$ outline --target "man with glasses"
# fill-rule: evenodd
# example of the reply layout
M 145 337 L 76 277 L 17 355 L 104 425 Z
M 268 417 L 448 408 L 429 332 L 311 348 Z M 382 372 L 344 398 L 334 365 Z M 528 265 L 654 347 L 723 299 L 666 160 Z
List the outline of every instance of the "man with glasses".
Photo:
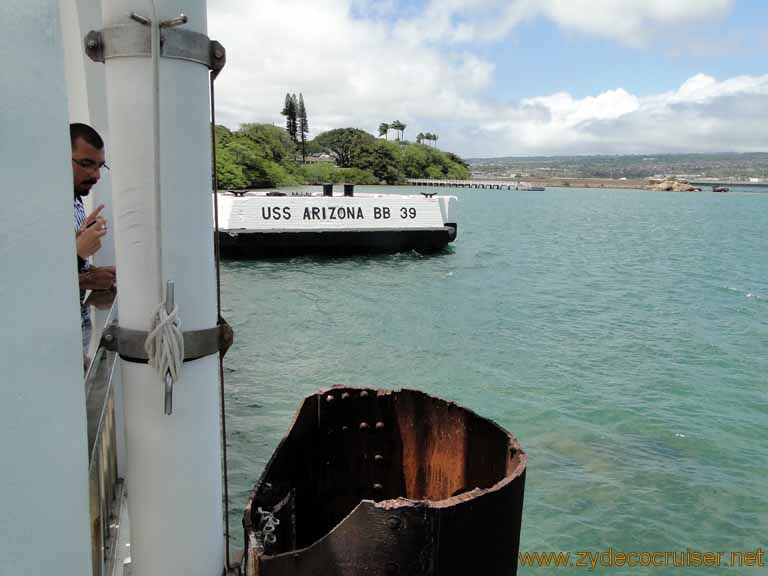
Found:
M 87 259 L 97 252 L 101 246 L 101 239 L 107 232 L 107 219 L 100 215 L 105 205 L 100 205 L 90 214 L 86 215 L 82 198 L 89 194 L 92 187 L 99 181 L 101 169 L 109 169 L 104 160 L 104 142 L 97 132 L 87 124 L 75 123 L 70 125 L 70 136 L 72 151 L 72 162 L 74 189 L 74 223 L 76 234 L 76 245 L 79 280 L 84 362 L 87 368 L 88 360 L 86 355 L 91 335 L 91 324 L 89 306 L 84 300 L 86 290 L 110 290 L 114 288 L 116 275 L 114 266 L 99 267 L 90 265 Z

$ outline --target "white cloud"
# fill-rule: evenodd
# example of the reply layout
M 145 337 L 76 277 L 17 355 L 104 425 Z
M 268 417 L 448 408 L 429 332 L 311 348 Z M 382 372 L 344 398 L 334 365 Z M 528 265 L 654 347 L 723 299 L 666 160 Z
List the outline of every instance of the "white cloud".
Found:
M 733 0 L 543 0 L 540 4 L 543 13 L 564 28 L 607 37 L 634 44 L 642 42 L 652 36 L 654 30 L 667 27 L 672 31 L 672 27 L 683 24 L 692 23 L 723 16 L 733 4 Z
M 494 41 L 509 34 L 522 21 L 536 17 L 545 17 L 566 30 L 611 38 L 627 44 L 640 44 L 664 30 L 673 31 L 676 26 L 703 21 L 723 16 L 733 4 L 733 0 L 430 0 L 423 14 L 399 23 L 398 32 L 402 37 L 455 42 Z
M 586 121 L 593 120 L 608 120 L 618 118 L 639 108 L 639 99 L 622 89 L 606 91 L 596 97 L 590 96 L 580 100 L 573 99 L 571 95 L 563 92 L 548 96 L 532 98 L 523 101 L 523 106 L 542 106 L 548 110 L 552 121 L 567 127 L 575 127 Z
M 245 122 L 272 122 L 283 125 L 281 110 L 286 92 L 303 92 L 308 111 L 312 136 L 331 128 L 354 126 L 374 132 L 380 122 L 398 119 L 408 124 L 407 139 L 422 131 L 438 132 L 441 147 L 469 157 L 529 154 L 642 152 L 703 150 L 767 150 L 764 122 L 768 107 L 768 76 L 737 77 L 720 81 L 702 74 L 686 79 L 676 91 L 640 97 L 619 86 L 584 98 L 575 98 L 566 91 L 529 97 L 518 103 L 499 104 L 500 95 L 494 92 L 495 63 L 477 55 L 469 41 L 485 35 L 506 36 L 515 25 L 535 14 L 543 14 L 565 28 L 596 34 L 641 38 L 651 23 L 670 25 L 716 16 L 731 5 L 731 0 L 453 0 L 435 0 L 418 15 L 399 21 L 393 15 L 404 13 L 396 0 L 388 0 L 378 5 L 371 0 L 219 0 L 210 6 L 209 34 L 226 45 L 229 63 L 217 81 L 217 120 L 234 128 Z
M 719 81 L 709 76 L 699 74 L 684 82 L 677 91 L 644 97 L 635 96 L 622 89 L 607 91 L 599 95 L 576 99 L 566 93 L 528 99 L 516 106 L 496 110 L 494 117 L 477 123 L 471 128 L 473 146 L 467 155 L 476 156 L 539 154 L 569 154 L 734 151 L 755 151 L 768 149 L 768 134 L 765 130 L 765 117 L 768 112 L 768 76 L 745 76 Z M 476 143 L 495 142 L 493 151 Z
M 352 18 L 350 2 L 330 0 L 303 2 L 295 0 L 262 0 L 258 2 L 243 2 L 238 10 L 214 6 L 209 16 L 210 36 L 221 39 L 227 48 L 228 64 L 217 81 L 219 120 L 232 126 L 250 121 L 283 123 L 279 114 L 286 92 L 304 92 L 313 133 L 346 125 L 362 126 L 372 130 L 381 122 L 397 119 L 409 123 L 421 116 L 448 117 L 453 114 L 468 115 L 479 105 L 475 99 L 493 80 L 494 65 L 464 50 L 450 51 L 399 42 L 384 21 Z

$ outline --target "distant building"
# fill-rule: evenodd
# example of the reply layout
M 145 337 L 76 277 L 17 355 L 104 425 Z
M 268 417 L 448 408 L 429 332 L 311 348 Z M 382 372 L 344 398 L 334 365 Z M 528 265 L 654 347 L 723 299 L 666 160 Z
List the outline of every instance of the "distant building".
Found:
M 324 162 L 331 163 L 335 163 L 335 159 L 330 155 L 326 153 L 322 153 L 318 154 L 311 154 L 306 156 L 304 163 L 307 164 L 315 164 Z

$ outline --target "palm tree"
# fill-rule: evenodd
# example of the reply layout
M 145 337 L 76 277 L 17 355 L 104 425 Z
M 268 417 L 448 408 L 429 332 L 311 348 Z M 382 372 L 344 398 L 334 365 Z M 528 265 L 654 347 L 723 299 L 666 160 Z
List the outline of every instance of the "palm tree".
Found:
M 391 127 L 390 124 L 386 123 L 381 123 L 379 126 L 379 136 L 384 136 L 388 141 L 388 132 Z
M 401 122 L 402 121 L 396 120 L 391 123 L 390 124 L 390 128 L 395 130 L 399 132 L 399 135 L 398 140 L 402 141 L 403 137 L 403 133 L 406 127 L 406 125 Z
M 400 122 L 396 120 L 389 123 L 390 130 L 391 129 L 392 129 L 396 131 L 396 140 L 399 140 L 399 126 Z
M 421 144 L 424 139 L 426 139 L 426 137 L 424 133 L 420 132 L 417 136 L 416 138 L 416 142 L 420 144 Z
M 434 142 L 433 146 L 437 147 L 436 146 L 436 143 L 438 139 L 438 135 L 436 134 L 430 133 L 428 132 L 424 137 L 424 139 Z

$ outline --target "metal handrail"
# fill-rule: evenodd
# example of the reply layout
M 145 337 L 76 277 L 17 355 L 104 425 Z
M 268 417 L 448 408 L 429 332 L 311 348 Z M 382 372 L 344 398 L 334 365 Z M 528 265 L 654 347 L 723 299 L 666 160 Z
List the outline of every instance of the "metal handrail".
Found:
M 106 319 L 103 325 L 99 329 L 99 338 L 101 333 L 107 327 L 117 318 L 117 302 L 116 298 L 113 302 Z M 92 361 L 89 366 L 86 372 L 85 378 L 86 386 L 86 394 L 88 389 L 87 386 L 88 381 L 92 378 L 91 372 L 94 368 L 94 362 Z M 94 360 L 98 354 L 98 353 L 101 348 L 100 344 L 99 346 L 94 354 Z
M 122 480 L 118 476 L 117 453 L 117 436 L 124 431 L 117 431 L 115 412 L 115 388 L 114 381 L 118 355 L 99 346 L 94 355 L 85 377 L 86 406 L 89 460 L 89 483 L 93 576 L 106 576 L 109 565 L 113 562 L 116 543 L 116 518 L 119 514 L 122 491 Z M 105 324 L 111 323 L 116 314 L 116 304 L 113 304 Z

